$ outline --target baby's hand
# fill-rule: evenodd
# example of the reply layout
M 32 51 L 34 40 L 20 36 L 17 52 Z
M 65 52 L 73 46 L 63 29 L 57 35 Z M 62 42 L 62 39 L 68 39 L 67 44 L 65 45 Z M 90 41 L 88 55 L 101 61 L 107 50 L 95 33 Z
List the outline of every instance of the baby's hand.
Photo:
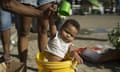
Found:
M 57 11 L 57 5 L 56 4 L 52 4 L 49 8 L 50 11 L 55 12 Z
M 83 62 L 83 61 L 82 57 L 79 56 L 77 52 L 73 51 L 72 61 L 73 59 L 73 61 L 77 61 L 79 63 L 77 64 L 82 64 Z
M 57 12 L 57 5 L 56 4 L 53 4 L 50 7 L 48 7 L 48 9 L 44 11 L 44 17 L 50 18 L 50 17 L 52 18 L 53 16 L 55 16 L 56 13 Z M 51 17 L 52 16 L 52 17 Z

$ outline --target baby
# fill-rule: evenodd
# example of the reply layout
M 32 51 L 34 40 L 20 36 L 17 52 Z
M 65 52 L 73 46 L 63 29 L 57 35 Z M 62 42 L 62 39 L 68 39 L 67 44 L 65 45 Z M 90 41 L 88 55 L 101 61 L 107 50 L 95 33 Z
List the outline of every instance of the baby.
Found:
M 74 60 L 75 60 L 79 63 L 83 63 L 83 60 L 82 59 L 75 50 L 76 49 L 72 46 L 72 42 L 77 34 L 78 34 L 80 28 L 80 24 L 75 20 L 74 19 L 70 19 L 66 20 L 62 26 L 61 27 L 59 31 L 57 31 L 55 23 L 55 19 L 54 15 L 51 15 L 50 18 L 50 23 L 49 21 L 50 25 L 50 38 L 48 42 L 47 48 L 45 49 L 46 55 L 46 59 L 47 57 L 48 61 L 53 62 L 63 61 L 65 56 L 69 53 L 71 56 L 73 61 Z

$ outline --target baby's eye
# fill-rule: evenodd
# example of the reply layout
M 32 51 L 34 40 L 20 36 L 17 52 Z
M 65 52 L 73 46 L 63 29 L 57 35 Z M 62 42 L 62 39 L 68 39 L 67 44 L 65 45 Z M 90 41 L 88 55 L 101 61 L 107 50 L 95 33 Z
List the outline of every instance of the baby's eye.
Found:
M 63 30 L 72 37 L 73 37 L 75 36 L 71 34 L 71 32 L 65 29 Z
M 71 33 L 67 31 L 65 32 L 71 36 Z

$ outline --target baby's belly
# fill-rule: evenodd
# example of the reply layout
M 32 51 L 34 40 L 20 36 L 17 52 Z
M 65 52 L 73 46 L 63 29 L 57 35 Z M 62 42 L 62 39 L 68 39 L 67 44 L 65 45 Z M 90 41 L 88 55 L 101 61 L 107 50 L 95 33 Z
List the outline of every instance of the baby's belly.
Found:
M 45 52 L 46 58 L 47 58 L 49 62 L 59 62 L 63 60 L 63 58 L 59 57 L 48 52 Z

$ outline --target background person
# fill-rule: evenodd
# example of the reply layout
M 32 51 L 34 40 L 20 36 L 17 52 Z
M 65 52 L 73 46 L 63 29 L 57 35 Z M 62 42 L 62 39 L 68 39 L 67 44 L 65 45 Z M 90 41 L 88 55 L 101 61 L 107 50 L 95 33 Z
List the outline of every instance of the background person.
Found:
M 45 15 L 50 13 L 50 11 L 49 11 L 52 7 L 54 0 L 21 0 L 20 2 L 27 6 L 32 7 L 34 7 L 43 12 L 40 16 L 37 16 L 37 23 L 39 24 L 37 24 L 38 40 L 38 44 L 39 50 L 40 52 L 44 50 L 46 48 L 47 42 L 47 34 L 48 20 L 49 22 L 48 17 L 45 16 Z M 18 49 L 20 61 L 24 63 L 25 65 L 24 71 L 26 72 L 27 71 L 26 69 L 27 65 L 26 67 L 27 60 L 28 46 L 28 35 L 30 31 L 30 25 L 32 22 L 32 17 L 27 16 L 23 15 L 18 15 L 18 20 L 17 24 L 18 26 L 17 25 L 18 37 Z

